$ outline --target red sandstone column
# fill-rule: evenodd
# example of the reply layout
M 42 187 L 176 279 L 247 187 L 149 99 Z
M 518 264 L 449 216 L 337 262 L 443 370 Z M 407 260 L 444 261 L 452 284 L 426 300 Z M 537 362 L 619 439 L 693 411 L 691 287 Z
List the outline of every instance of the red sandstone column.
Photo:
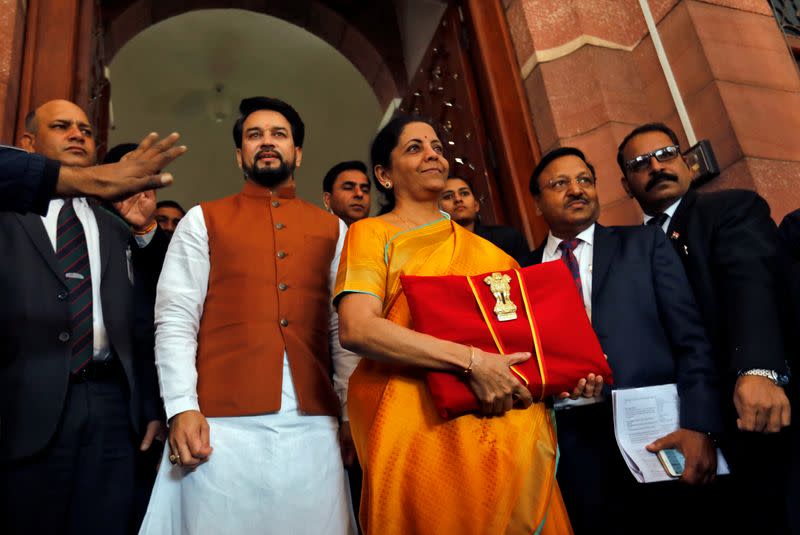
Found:
M 28 0 L 19 97 L 17 105 L 16 138 L 21 134 L 25 115 L 32 109 L 49 100 L 61 98 L 74 101 L 86 110 L 89 106 L 87 86 L 89 82 L 89 70 L 92 59 L 85 57 L 92 52 L 87 43 L 93 39 L 94 9 L 94 0 Z
M 14 134 L 18 104 L 19 86 L 23 41 L 25 25 L 25 15 L 24 0 L 0 0 L 0 143 L 11 144 L 15 143 Z
M 662 120 L 678 132 L 686 149 L 686 138 L 637 0 L 503 0 L 533 117 L 534 126 L 543 152 L 558 146 L 573 145 L 582 149 L 597 166 L 603 223 L 619 224 L 640 222 L 639 207 L 625 195 L 619 183 L 620 172 L 615 163 L 616 147 L 627 132 L 639 123 Z M 800 79 L 791 54 L 766 1 L 756 0 L 649 0 L 671 67 L 697 137 L 711 140 L 724 173 L 706 187 L 710 188 L 743 187 L 756 190 L 769 201 L 776 219 L 800 205 L 800 191 L 796 186 L 800 177 Z

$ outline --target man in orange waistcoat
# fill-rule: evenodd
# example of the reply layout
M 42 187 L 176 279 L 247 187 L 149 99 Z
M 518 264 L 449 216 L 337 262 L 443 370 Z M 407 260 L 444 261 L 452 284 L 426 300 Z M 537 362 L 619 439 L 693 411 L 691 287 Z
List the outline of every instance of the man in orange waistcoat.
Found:
M 342 352 L 336 329 L 331 327 L 330 295 L 347 226 L 341 220 L 296 197 L 294 171 L 301 164 L 304 126 L 298 113 L 283 101 L 265 97 L 243 99 L 233 132 L 237 161 L 246 178 L 241 193 L 192 208 L 181 221 L 173 236 L 159 283 L 155 312 L 156 332 L 156 357 L 162 395 L 170 424 L 169 443 L 140 533 L 355 533 L 337 435 L 341 405 L 331 381 L 331 373 L 341 373 Z

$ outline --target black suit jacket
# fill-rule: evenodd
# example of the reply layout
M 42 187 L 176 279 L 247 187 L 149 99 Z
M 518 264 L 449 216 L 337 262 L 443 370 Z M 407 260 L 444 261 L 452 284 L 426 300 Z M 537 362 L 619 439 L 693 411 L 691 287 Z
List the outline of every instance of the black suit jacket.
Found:
M 680 396 L 680 427 L 703 432 L 719 432 L 722 428 L 717 380 L 709 345 L 687 280 L 679 261 L 660 229 L 652 227 L 606 227 L 595 225 L 592 265 L 592 323 L 614 374 L 615 386 L 621 388 L 677 383 Z M 624 463 L 614 436 L 611 404 L 609 395 L 605 403 L 556 411 L 556 419 L 561 460 L 558 467 L 558 482 L 576 533 L 590 533 L 597 530 L 596 518 L 613 518 L 613 529 L 600 532 L 639 533 L 644 517 L 649 521 L 663 513 L 664 503 L 683 511 L 689 497 L 684 486 L 672 484 L 667 488 L 637 484 Z M 681 532 L 681 515 L 667 514 L 657 528 L 672 532 Z M 543 247 L 532 253 L 529 262 L 541 262 Z
M 15 211 L 21 213 L 31 211 L 41 214 L 45 214 L 49 200 L 54 195 L 60 167 L 59 161 L 49 160 L 40 155 L 29 153 L 17 148 L 0 145 L 0 211 Z
M 483 225 L 476 221 L 474 229 L 474 233 L 489 241 L 519 262 L 523 261 L 529 253 L 529 247 L 527 242 L 521 233 L 513 227 L 490 225 Z
M 771 220 L 769 207 L 762 197 L 751 191 L 735 189 L 701 194 L 689 189 L 670 221 L 667 235 L 682 261 L 712 343 L 715 359 L 720 370 L 730 378 L 734 378 L 737 371 L 752 368 L 762 368 L 784 371 L 786 367 L 786 355 L 781 325 L 784 308 L 781 295 L 781 267 L 776 224 Z
M 71 331 L 66 282 L 39 215 L 2 213 L 0 217 L 0 253 L 5 260 L 0 265 L 0 291 L 4 304 L 0 309 L 0 323 L 3 327 L 0 337 L 0 462 L 29 457 L 44 448 L 55 432 L 61 415 L 68 387 L 70 343 L 61 341 L 58 334 Z M 104 320 L 110 342 L 124 369 L 130 395 L 129 408 L 131 424 L 135 433 L 140 433 L 144 422 L 158 418 L 160 406 L 152 360 L 139 358 L 137 348 L 152 347 L 153 341 L 137 337 L 135 325 L 135 296 L 128 265 L 130 231 L 122 222 L 101 208 L 93 207 L 99 231 L 101 266 L 101 296 Z
M 592 324 L 613 371 L 616 387 L 625 388 L 677 383 L 681 401 L 680 410 L 681 427 L 704 432 L 717 432 L 722 430 L 718 385 L 710 348 L 688 281 L 679 261 L 659 229 L 652 227 L 605 227 L 595 224 L 592 266 Z M 526 264 L 541 263 L 544 246 L 532 252 Z

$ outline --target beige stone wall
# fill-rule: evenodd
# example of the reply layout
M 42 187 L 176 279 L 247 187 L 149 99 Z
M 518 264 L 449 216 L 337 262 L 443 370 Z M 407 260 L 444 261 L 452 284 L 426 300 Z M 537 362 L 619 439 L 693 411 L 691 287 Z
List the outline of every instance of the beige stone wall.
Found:
M 639 207 L 625 195 L 619 183 L 620 172 L 615 163 L 616 146 L 628 131 L 642 122 L 662 121 L 677 130 L 686 149 L 686 138 L 637 0 L 503 0 L 542 151 L 571 144 L 584 150 L 598 168 L 599 192 L 603 209 L 602 222 L 608 224 L 634 223 L 640 220 Z M 759 0 L 650 0 L 650 5 L 679 89 L 698 139 L 710 139 L 724 173 L 706 187 L 710 188 L 743 187 L 758 190 L 770 203 L 776 220 L 800 205 L 800 95 L 800 76 L 767 2 Z

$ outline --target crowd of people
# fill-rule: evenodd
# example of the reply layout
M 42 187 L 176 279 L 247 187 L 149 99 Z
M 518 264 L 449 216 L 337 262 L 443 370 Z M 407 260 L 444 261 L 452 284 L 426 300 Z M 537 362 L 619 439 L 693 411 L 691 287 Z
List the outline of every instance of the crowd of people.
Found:
M 155 191 L 173 182 L 163 168 L 186 151 L 177 134 L 114 147 L 97 166 L 94 129 L 81 107 L 64 100 L 47 102 L 29 114 L 19 148 L 0 147 L 0 248 L 6 260 L 0 270 L 0 322 L 0 525 L 1 533 L 161 534 L 272 533 L 388 534 L 785 533 L 798 529 L 798 441 L 791 423 L 791 359 L 797 353 L 800 312 L 800 209 L 775 226 L 766 201 L 752 191 L 696 192 L 676 134 L 660 122 L 640 125 L 622 140 L 617 155 L 622 185 L 645 214 L 640 226 L 601 226 L 596 172 L 584 151 L 560 146 L 541 157 L 529 180 L 532 201 L 551 230 L 533 252 L 518 229 L 481 222 L 481 203 L 467 177 L 450 176 L 446 150 L 434 122 L 400 114 L 386 124 L 371 143 L 370 164 L 353 160 L 335 164 L 322 180 L 323 210 L 296 196 L 296 172 L 304 157 L 305 124 L 291 104 L 267 96 L 243 99 L 232 133 L 234 153 L 245 180 L 239 193 L 184 209 L 176 201 L 157 201 Z M 532 352 L 497 354 L 415 331 L 402 276 L 474 275 L 542 264 L 563 261 L 613 374 L 613 387 L 598 373 L 589 373 L 559 395 L 535 400 L 511 367 L 532 358 Z M 637 484 L 616 443 L 611 390 L 676 383 L 679 394 L 679 428 L 647 445 L 649 452 L 678 449 L 686 461 L 679 481 Z M 431 370 L 457 375 L 477 399 L 478 412 L 446 419 L 436 408 L 425 378 Z M 379 214 L 370 218 L 374 187 L 381 196 Z M 731 473 L 717 476 L 721 452 Z

